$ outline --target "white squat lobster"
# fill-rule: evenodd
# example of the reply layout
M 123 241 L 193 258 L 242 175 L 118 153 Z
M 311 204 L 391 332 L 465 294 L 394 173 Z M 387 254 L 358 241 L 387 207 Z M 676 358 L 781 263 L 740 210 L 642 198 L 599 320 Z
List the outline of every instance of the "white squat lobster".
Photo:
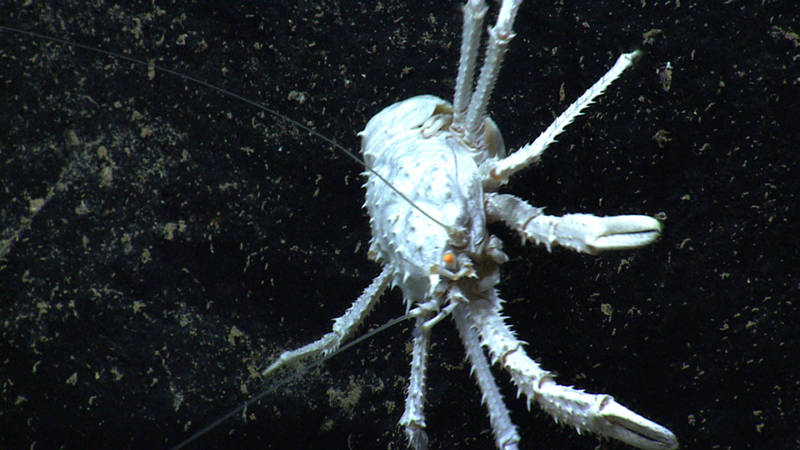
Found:
M 481 346 L 487 347 L 492 363 L 500 363 L 520 391 L 560 422 L 574 426 L 578 432 L 589 431 L 647 449 L 677 449 L 677 439 L 671 431 L 625 408 L 608 395 L 587 393 L 555 383 L 554 377 L 529 357 L 501 315 L 501 300 L 494 289 L 499 280 L 498 266 L 507 260 L 499 239 L 487 233 L 487 222 L 503 221 L 526 239 L 550 247 L 555 244 L 586 253 L 635 248 L 652 243 L 660 235 L 661 223 L 652 217 L 637 215 L 602 217 L 585 214 L 572 214 L 561 217 L 549 216 L 516 196 L 495 192 L 513 174 L 534 162 L 555 137 L 620 75 L 631 64 L 637 53 L 622 54 L 613 67 L 532 142 L 506 157 L 501 133 L 485 111 L 506 49 L 513 36 L 512 25 L 521 0 L 503 0 L 495 26 L 490 29 L 485 59 L 475 84 L 475 68 L 484 16 L 488 8 L 483 0 L 468 0 L 464 7 L 463 39 L 453 105 L 432 95 L 417 96 L 390 106 L 372 118 L 360 134 L 367 169 L 366 201 L 372 232 L 369 256 L 383 265 L 383 270 L 344 315 L 335 320 L 332 331 L 315 342 L 283 354 L 265 371 L 265 375 L 288 363 L 337 349 L 364 319 L 389 285 L 401 287 L 407 309 L 416 318 L 409 389 L 400 424 L 405 428 L 411 448 L 427 448 L 424 412 L 425 368 L 432 326 L 448 315 L 453 316 L 488 411 L 496 445 L 503 450 L 517 448 L 520 438 L 502 399 Z

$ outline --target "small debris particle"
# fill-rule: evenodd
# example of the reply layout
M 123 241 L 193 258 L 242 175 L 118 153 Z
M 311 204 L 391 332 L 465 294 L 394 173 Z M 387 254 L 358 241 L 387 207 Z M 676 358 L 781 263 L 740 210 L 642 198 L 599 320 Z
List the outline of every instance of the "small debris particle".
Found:
M 110 166 L 104 166 L 100 172 L 100 186 L 105 188 L 109 187 L 112 183 L 113 179 L 113 168 Z
M 143 264 L 146 264 L 153 260 L 149 250 L 145 248 L 142 252 L 140 259 Z
M 662 34 L 663 30 L 657 28 L 653 28 L 643 33 L 642 38 L 642 45 L 649 45 L 654 43 L 656 38 Z
M 600 306 L 600 307 L 602 314 L 606 316 L 608 321 L 610 322 L 611 321 L 614 310 L 613 306 L 611 304 L 603 303 Z
M 75 131 L 73 130 L 68 130 L 66 134 L 67 140 L 67 145 L 73 147 L 77 147 L 80 145 L 80 141 Z
M 356 383 L 354 378 L 352 376 L 348 385 L 345 389 L 328 388 L 327 392 L 329 404 L 333 407 L 343 410 L 348 416 L 352 416 L 355 407 L 360 400 L 362 393 L 362 389 L 360 385 Z
M 38 318 L 41 318 L 42 315 L 46 315 L 50 309 L 50 305 L 46 302 L 44 301 L 40 301 L 35 304 L 37 305 L 36 306 L 38 311 Z
M 298 103 L 299 104 L 304 104 L 307 99 L 308 95 L 306 92 L 305 92 L 293 90 L 288 93 L 287 98 L 289 101 L 293 101 Z
M 173 407 L 176 412 L 180 409 L 180 407 L 184 400 L 184 395 L 180 392 L 173 392 Z
M 179 318 L 178 322 L 181 327 L 186 327 L 192 321 L 185 315 L 181 315 Z
M 123 246 L 123 251 L 125 255 L 130 254 L 133 248 L 132 243 L 131 245 L 132 238 L 130 234 L 126 232 L 122 235 L 120 240 Z
M 163 226 L 163 235 L 165 239 L 169 240 L 173 240 L 175 232 L 176 231 L 180 233 L 184 232 L 186 228 L 186 224 L 182 219 L 177 222 L 169 222 Z
M 238 188 L 238 183 L 234 182 L 226 182 L 224 183 L 220 183 L 218 187 L 220 191 L 224 192 L 230 189 L 234 189 L 234 190 Z
M 787 40 L 792 43 L 795 48 L 800 47 L 800 35 L 793 31 L 789 30 L 785 30 L 779 26 L 774 25 L 770 31 L 770 35 L 774 38 L 783 38 Z
M 671 88 L 673 68 L 670 62 L 667 62 L 664 66 L 657 68 L 657 74 L 662 88 L 665 92 L 669 92 Z
M 85 200 L 82 199 L 79 204 L 80 205 L 76 206 L 74 210 L 77 215 L 81 216 L 87 214 L 88 214 L 89 210 L 88 206 L 86 205 Z
M 662 150 L 672 139 L 669 136 L 669 132 L 663 129 L 660 129 L 651 137 Z
M 43 198 L 37 198 L 33 199 L 29 199 L 29 211 L 32 213 L 37 213 L 41 208 L 44 205 L 45 201 Z
M 235 326 L 233 326 L 229 332 L 227 340 L 230 345 L 235 345 L 237 339 L 243 337 L 244 333 Z
M 67 378 L 65 382 L 70 385 L 74 386 L 77 384 L 77 380 L 78 376 L 77 372 L 75 372 L 68 378 Z

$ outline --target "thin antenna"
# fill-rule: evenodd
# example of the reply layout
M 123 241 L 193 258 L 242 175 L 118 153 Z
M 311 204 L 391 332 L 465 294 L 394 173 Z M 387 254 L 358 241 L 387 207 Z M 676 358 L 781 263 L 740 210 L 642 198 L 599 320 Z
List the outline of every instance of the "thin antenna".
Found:
M 374 175 L 414 208 L 426 217 L 446 230 L 450 235 L 455 236 L 458 232 L 435 218 L 416 204 L 407 196 L 390 183 L 387 179 L 370 167 L 359 157 L 353 152 L 337 142 L 294 119 L 255 101 L 229 90 L 184 73 L 161 66 L 147 63 L 146 61 L 115 52 L 74 42 L 59 38 L 17 28 L 0 25 L 0 30 L 25 35 L 39 39 L 51 41 L 122 60 L 147 68 L 151 67 L 157 70 L 187 81 L 194 83 L 243 102 L 269 114 L 329 144 L 336 149 L 342 152 Z
M 287 383 L 300 377 L 314 368 L 319 366 L 328 360 L 342 352 L 375 335 L 403 321 L 415 316 L 413 311 L 392 319 L 377 328 L 366 333 L 350 341 L 335 351 L 296 370 L 290 375 L 279 380 L 263 390 L 261 392 L 234 409 L 212 422 L 172 448 L 173 450 L 177 450 L 185 447 L 200 437 L 235 415 Z

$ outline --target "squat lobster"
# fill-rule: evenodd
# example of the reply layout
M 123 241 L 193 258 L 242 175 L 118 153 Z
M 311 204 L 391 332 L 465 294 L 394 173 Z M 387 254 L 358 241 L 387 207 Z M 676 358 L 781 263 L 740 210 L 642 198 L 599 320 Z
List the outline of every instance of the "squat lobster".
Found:
M 488 222 L 502 221 L 530 241 L 550 247 L 555 244 L 585 253 L 636 248 L 653 243 L 660 234 L 661 224 L 652 217 L 637 215 L 601 217 L 585 214 L 572 214 L 561 217 L 549 216 L 516 196 L 496 192 L 513 174 L 535 162 L 557 135 L 632 64 L 638 52 L 621 55 L 612 68 L 532 142 L 506 157 L 502 136 L 485 111 L 507 46 L 513 37 L 512 24 L 522 0 L 503 0 L 495 26 L 490 29 L 485 58 L 473 90 L 475 70 L 483 20 L 488 8 L 483 0 L 468 0 L 465 5 L 461 53 L 453 105 L 432 95 L 419 96 L 391 105 L 372 118 L 360 134 L 367 171 L 366 200 L 372 231 L 369 257 L 383 265 L 383 270 L 343 315 L 335 320 L 332 331 L 315 342 L 283 354 L 264 371 L 265 375 L 290 362 L 336 349 L 364 319 L 389 285 L 401 287 L 407 311 L 415 318 L 410 384 L 401 421 L 413 449 L 427 448 L 426 424 L 423 412 L 427 353 L 433 325 L 452 314 L 489 413 L 497 448 L 516 449 L 520 439 L 493 378 L 481 346 L 487 347 L 493 363 L 500 363 L 520 391 L 560 422 L 647 449 L 670 449 L 679 446 L 671 431 L 625 408 L 608 395 L 590 394 L 555 383 L 553 376 L 525 354 L 522 344 L 501 317 L 501 300 L 494 287 L 499 281 L 499 265 L 507 261 L 500 239 L 487 233 Z

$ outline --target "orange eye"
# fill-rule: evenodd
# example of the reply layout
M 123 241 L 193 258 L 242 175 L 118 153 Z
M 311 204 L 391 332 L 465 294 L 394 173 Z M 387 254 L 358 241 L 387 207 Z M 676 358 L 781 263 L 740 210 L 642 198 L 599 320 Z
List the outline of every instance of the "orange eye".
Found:
M 455 263 L 455 257 L 453 253 L 449 252 L 448 252 L 443 255 L 443 261 L 447 266 L 451 265 Z

